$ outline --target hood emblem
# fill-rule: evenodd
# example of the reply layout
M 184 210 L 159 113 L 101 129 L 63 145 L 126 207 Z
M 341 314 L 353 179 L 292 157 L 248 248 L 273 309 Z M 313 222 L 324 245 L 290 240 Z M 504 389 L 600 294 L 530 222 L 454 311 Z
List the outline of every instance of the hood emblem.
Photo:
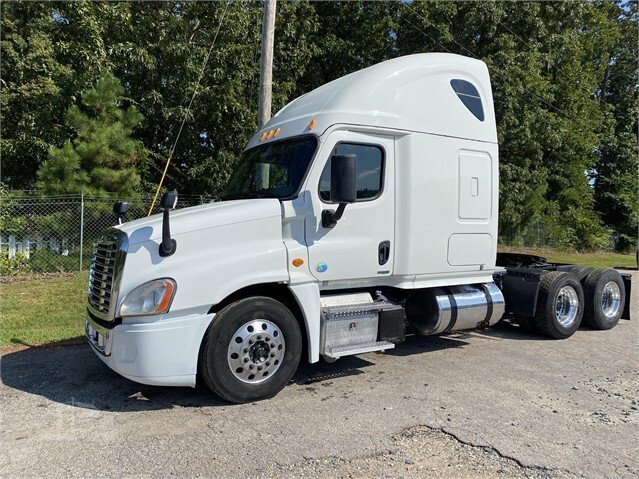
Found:
M 317 272 L 322 273 L 327 271 L 328 267 L 327 263 L 325 262 L 321 262 L 317 264 L 316 268 L 315 268 Z

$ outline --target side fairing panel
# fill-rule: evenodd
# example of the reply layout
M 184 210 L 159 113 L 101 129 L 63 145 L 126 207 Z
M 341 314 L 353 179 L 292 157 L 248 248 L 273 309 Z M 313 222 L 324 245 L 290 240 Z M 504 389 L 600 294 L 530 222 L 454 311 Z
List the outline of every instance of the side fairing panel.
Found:
M 457 284 L 483 281 L 495 268 L 494 260 L 497 238 L 498 196 L 498 149 L 497 144 L 417 133 L 396 140 L 396 173 L 397 183 L 396 230 L 395 275 L 416 275 L 416 286 L 432 277 L 441 280 L 454 279 Z

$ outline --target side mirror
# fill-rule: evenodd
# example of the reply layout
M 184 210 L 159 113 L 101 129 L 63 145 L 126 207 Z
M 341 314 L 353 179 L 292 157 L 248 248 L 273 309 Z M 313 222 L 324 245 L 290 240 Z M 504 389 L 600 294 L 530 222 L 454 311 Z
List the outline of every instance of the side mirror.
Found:
M 177 244 L 175 240 L 171 238 L 169 215 L 169 211 L 176 207 L 178 199 L 177 191 L 174 190 L 164 193 L 160 202 L 160 206 L 163 210 L 162 239 L 159 249 L 160 256 L 165 257 L 170 256 L 176 252 Z
M 124 215 L 128 209 L 128 202 L 118 201 L 114 203 L 113 207 L 113 211 L 116 215 L 118 223 L 118 224 L 122 224 L 122 219 Z
M 331 202 L 342 204 L 355 203 L 357 192 L 356 188 L 357 166 L 357 158 L 355 154 L 343 155 L 334 154 L 331 158 L 331 177 L 330 198 Z
M 178 194 L 176 190 L 165 192 L 162 196 L 160 201 L 160 205 L 161 209 L 168 209 L 170 210 L 175 209 L 178 199 Z
M 326 210 L 322 211 L 322 226 L 325 228 L 333 228 L 341 218 L 347 204 L 356 202 L 357 196 L 357 189 L 356 185 L 357 173 L 357 156 L 352 154 L 346 155 L 335 154 L 331 158 L 331 177 L 330 198 L 331 202 L 338 203 L 339 205 L 336 211 L 330 210 Z

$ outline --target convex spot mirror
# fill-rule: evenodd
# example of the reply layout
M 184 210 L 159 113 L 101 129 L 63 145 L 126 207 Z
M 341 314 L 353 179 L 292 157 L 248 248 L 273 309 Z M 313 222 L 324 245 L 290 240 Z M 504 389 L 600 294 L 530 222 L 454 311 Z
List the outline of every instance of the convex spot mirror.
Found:
M 117 201 L 113 206 L 113 211 L 116 215 L 120 216 L 124 214 L 128 209 L 128 202 L 121 201 Z
M 159 249 L 160 256 L 165 257 L 170 256 L 176 252 L 177 244 L 175 240 L 171 238 L 169 215 L 169 211 L 176 207 L 178 199 L 177 191 L 174 190 L 164 193 L 160 202 L 160 206 L 163 211 L 162 232 L 162 240 Z
M 115 213 L 117 220 L 118 224 L 122 224 L 122 220 L 124 216 L 124 215 L 128 209 L 128 202 L 118 201 L 113 205 L 113 212 Z
M 178 194 L 176 190 L 170 191 L 164 193 L 161 198 L 160 205 L 161 209 L 175 209 L 178 199 Z
M 345 204 L 356 202 L 357 196 L 356 180 L 357 178 L 357 157 L 353 154 L 343 155 L 345 154 L 336 154 L 331 156 L 331 172 L 330 195 L 330 201 L 334 203 Z

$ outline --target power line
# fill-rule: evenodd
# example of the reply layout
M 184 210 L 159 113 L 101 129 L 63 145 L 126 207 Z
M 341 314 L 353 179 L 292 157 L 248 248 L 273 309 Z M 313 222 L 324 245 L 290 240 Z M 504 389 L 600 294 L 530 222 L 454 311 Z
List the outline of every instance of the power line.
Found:
M 445 35 L 443 31 L 438 27 L 434 24 L 425 18 L 418 12 L 412 8 L 410 4 L 406 3 L 407 8 L 412 11 L 417 15 L 423 20 L 440 32 L 440 34 Z M 477 59 L 481 59 L 471 51 L 455 40 L 454 36 L 451 35 L 451 39 L 452 41 L 463 49 L 467 51 L 471 56 Z
M 226 4 L 212 42 L 204 61 L 191 98 L 188 105 L 173 145 L 170 149 L 162 176 L 158 185 L 147 216 L 150 216 L 154 208 L 156 202 L 173 155 L 176 147 L 189 114 L 196 95 L 197 95 L 199 86 L 202 79 L 211 54 L 225 17 L 229 6 L 231 2 L 229 0 Z
M 508 32 L 519 40 L 523 44 L 528 48 L 530 52 L 537 50 L 532 47 L 530 43 L 525 40 L 519 35 L 509 28 L 506 24 L 502 22 L 502 20 L 497 19 L 492 11 L 485 9 L 485 11 L 491 15 L 492 19 L 496 21 L 496 25 L 500 25 L 505 28 Z M 569 79 L 568 76 L 564 74 L 561 70 L 557 70 L 557 74 L 565 77 L 563 78 Z M 592 93 L 585 91 L 581 91 L 589 95 Z M 574 29 L 573 32 L 574 34 Z
M 420 32 L 436 45 L 438 45 L 449 53 L 453 53 L 441 43 L 431 37 L 422 29 L 416 26 L 407 19 L 403 17 L 403 21 L 404 21 L 414 28 Z M 399 17 L 400 13 L 398 10 L 391 7 L 391 8 Z
M 573 118 L 558 110 L 557 108 L 550 104 L 530 90 L 527 90 L 529 94 L 535 98 L 564 119 L 569 119 L 575 121 Z M 428 24 L 440 32 L 440 34 L 445 35 L 443 31 L 410 6 L 410 4 L 405 4 L 407 8 L 412 11 Z M 475 59 L 481 60 L 482 59 L 460 43 L 451 36 L 451 40 L 461 48 L 470 54 Z M 408 23 L 419 31 L 432 41 L 432 38 L 426 34 L 423 30 L 414 26 L 411 22 L 406 22 Z M 539 106 L 529 102 L 523 97 L 521 97 L 522 100 L 532 106 Z M 438 42 L 442 47 L 450 53 L 453 53 L 440 43 Z M 494 65 L 493 65 L 493 68 L 500 68 Z

